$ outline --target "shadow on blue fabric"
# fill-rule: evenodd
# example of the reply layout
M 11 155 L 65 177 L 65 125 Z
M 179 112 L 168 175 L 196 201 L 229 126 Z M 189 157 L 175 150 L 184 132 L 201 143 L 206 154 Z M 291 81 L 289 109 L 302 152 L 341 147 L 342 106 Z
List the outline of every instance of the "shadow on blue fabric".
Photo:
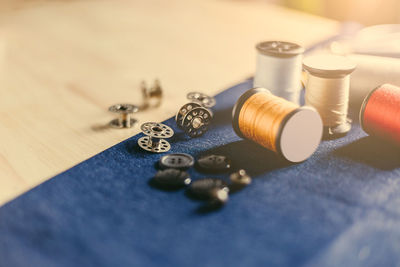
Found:
M 369 136 L 366 136 L 355 141 L 335 151 L 337 155 L 342 157 L 346 157 L 354 161 L 360 162 L 374 167 L 378 169 L 385 170 L 392 170 L 396 169 L 400 167 L 400 151 L 399 147 L 395 146 L 380 139 Z

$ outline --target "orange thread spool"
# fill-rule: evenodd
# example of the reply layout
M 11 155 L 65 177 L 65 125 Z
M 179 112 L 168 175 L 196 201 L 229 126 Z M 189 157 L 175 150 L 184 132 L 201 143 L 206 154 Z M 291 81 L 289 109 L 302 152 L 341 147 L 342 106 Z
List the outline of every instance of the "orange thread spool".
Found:
M 279 154 L 289 161 L 294 162 L 299 162 L 303 161 L 313 154 L 320 142 L 322 135 L 322 121 L 318 113 L 314 108 L 308 107 L 301 107 L 282 98 L 272 95 L 267 89 L 261 88 L 253 88 L 242 95 L 234 106 L 233 113 L 233 127 L 236 133 L 241 137 L 254 141 L 262 146 Z

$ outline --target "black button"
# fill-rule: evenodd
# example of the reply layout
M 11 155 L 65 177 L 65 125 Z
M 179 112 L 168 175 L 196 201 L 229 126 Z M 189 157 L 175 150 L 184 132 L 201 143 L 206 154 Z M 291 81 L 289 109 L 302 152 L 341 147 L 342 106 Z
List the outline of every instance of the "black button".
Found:
M 208 156 L 201 157 L 197 162 L 197 164 L 200 170 L 207 172 L 213 173 L 217 173 L 224 172 L 230 169 L 231 165 L 231 161 L 225 156 L 221 155 L 206 155 Z
M 191 183 L 191 179 L 188 173 L 187 172 L 175 169 L 166 169 L 157 172 L 152 181 L 156 186 L 164 188 L 169 188 L 173 189 L 183 187 L 188 185 Z
M 186 169 L 192 167 L 194 164 L 194 159 L 191 155 L 183 153 L 176 153 L 174 154 L 169 154 L 164 156 L 160 158 L 159 165 L 160 167 L 165 168 Z
M 200 199 L 209 200 L 215 198 L 216 194 L 219 195 L 218 191 L 221 190 L 225 191 L 227 193 L 230 191 L 226 182 L 220 179 L 214 178 L 204 178 L 194 181 L 188 189 L 188 193 L 193 197 Z

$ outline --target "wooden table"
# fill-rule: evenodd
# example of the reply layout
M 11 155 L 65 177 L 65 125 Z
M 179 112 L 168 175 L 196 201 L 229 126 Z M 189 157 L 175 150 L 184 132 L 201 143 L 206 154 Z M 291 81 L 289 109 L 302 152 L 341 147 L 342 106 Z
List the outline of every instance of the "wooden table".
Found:
M 217 93 L 251 75 L 255 67 L 255 43 L 261 40 L 279 39 L 293 41 L 307 46 L 337 32 L 339 26 L 337 22 L 296 12 L 259 2 L 204 0 L 149 0 L 145 1 L 131 0 L 93 1 L 41 1 L 14 9 L 3 8 L 0 25 L 0 205 L 65 170 L 139 132 L 139 127 L 119 130 L 104 127 L 114 116 L 106 111 L 110 105 L 121 102 L 141 103 L 139 84 L 143 79 L 150 83 L 156 78 L 160 79 L 166 95 L 160 108 L 139 113 L 135 116 L 140 122 L 161 121 L 173 115 L 184 101 L 186 93 L 194 90 L 212 94 Z

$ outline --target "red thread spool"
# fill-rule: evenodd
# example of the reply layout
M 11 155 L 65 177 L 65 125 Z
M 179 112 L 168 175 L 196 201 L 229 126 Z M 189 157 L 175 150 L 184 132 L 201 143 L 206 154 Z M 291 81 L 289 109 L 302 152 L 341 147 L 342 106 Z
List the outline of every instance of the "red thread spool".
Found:
M 393 142 L 400 145 L 400 88 L 390 84 L 384 84 L 372 90 L 365 98 L 360 111 L 360 122 L 363 130 L 370 135 L 379 137 Z

